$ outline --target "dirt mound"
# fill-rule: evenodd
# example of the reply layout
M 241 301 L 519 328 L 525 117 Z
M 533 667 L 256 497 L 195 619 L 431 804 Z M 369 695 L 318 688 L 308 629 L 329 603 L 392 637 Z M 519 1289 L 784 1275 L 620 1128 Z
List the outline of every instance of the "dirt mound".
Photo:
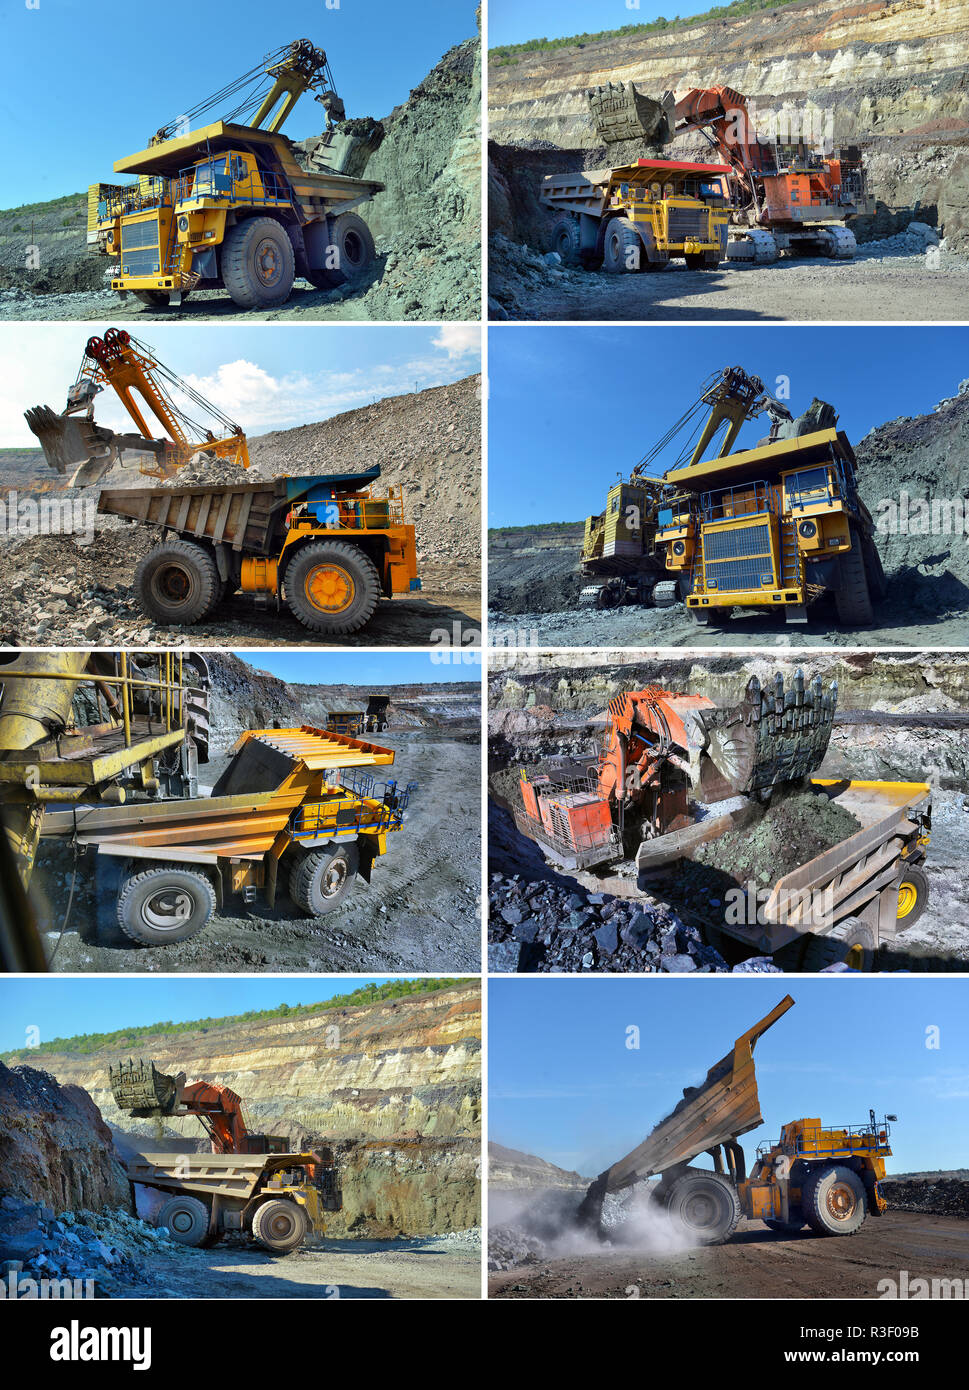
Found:
M 888 1178 L 880 1184 L 882 1193 L 892 1209 L 969 1218 L 969 1181 L 956 1178 L 942 1178 L 934 1180 Z
M 808 791 L 774 795 L 769 807 L 758 807 L 755 820 L 698 848 L 693 862 L 727 873 L 740 883 L 751 881 L 761 884 L 770 884 L 857 832 L 862 827 L 854 815 L 822 794 Z M 689 868 L 684 866 L 683 873 L 688 876 Z
M 87 1091 L 75 1085 L 62 1086 L 51 1074 L 25 1065 L 9 1068 L 0 1061 L 0 1185 L 8 1196 L 42 1204 L 55 1212 L 84 1207 L 97 1211 L 109 1206 L 130 1209 L 129 1189 L 124 1171 L 114 1153 L 111 1133 Z

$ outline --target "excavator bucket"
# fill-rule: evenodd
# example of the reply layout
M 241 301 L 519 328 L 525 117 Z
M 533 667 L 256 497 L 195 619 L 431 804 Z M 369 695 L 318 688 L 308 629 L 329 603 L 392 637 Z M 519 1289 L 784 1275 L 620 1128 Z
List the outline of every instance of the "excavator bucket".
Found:
M 765 690 L 755 675 L 748 683 L 744 699 L 735 707 L 706 709 L 701 715 L 707 741 L 700 767 L 699 794 L 708 804 L 736 794 L 763 793 L 780 784 L 804 780 L 818 770 L 827 752 L 837 701 L 837 682 L 824 692 L 820 677 L 807 684 L 802 671 L 798 669 L 789 687 L 779 672 Z
M 728 1053 L 710 1068 L 703 1083 L 697 1088 L 684 1088 L 682 1100 L 632 1152 L 608 1168 L 591 1185 L 578 1211 L 578 1223 L 599 1232 L 605 1194 L 620 1191 L 652 1175 L 666 1172 L 759 1126 L 762 1120 L 753 1053 L 758 1039 L 793 1006 L 794 1001 L 788 994 L 765 1016 L 737 1039 Z
M 109 1083 L 116 1104 L 121 1111 L 142 1117 L 170 1114 L 176 1104 L 178 1089 L 178 1078 L 159 1071 L 152 1060 L 148 1062 L 131 1060 L 109 1067 Z
M 667 93 L 661 102 L 639 92 L 633 83 L 611 82 L 588 90 L 587 95 L 589 110 L 598 136 L 606 145 L 627 141 L 645 141 L 651 144 L 666 145 L 672 138 L 672 123 L 670 114 L 672 94 Z
M 37 406 L 25 412 L 25 418 L 30 429 L 39 440 L 48 465 L 60 475 L 72 474 L 68 486 L 86 486 L 97 482 L 110 468 L 114 462 L 115 452 L 110 441 L 110 432 L 102 429 L 89 419 L 68 414 L 58 415 L 48 406 Z

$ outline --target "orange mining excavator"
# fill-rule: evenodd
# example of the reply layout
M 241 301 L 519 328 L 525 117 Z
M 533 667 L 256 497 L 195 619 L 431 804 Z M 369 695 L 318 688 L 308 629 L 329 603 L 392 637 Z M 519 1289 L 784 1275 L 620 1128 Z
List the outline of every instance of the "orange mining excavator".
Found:
M 752 676 L 741 703 L 722 709 L 706 696 L 674 693 L 653 685 L 612 699 L 598 756 L 585 760 L 554 760 L 530 778 L 523 770 L 520 785 L 522 802 L 515 812 L 518 828 L 540 845 L 548 857 L 572 870 L 636 854 L 640 868 L 652 861 L 657 865 L 725 832 L 744 818 L 753 795 L 766 795 L 780 783 L 800 781 L 820 766 L 829 742 L 837 699 L 836 683 L 825 693 L 819 676 L 808 685 L 800 670 L 786 689 L 780 672 L 767 690 Z
M 860 150 L 853 145 L 827 153 L 812 147 L 803 137 L 785 140 L 773 132 L 760 135 L 751 116 L 747 97 L 727 86 L 692 89 L 677 101 L 673 92 L 666 92 L 659 104 L 638 93 L 633 84 L 619 83 L 593 88 L 587 96 L 599 137 L 607 143 L 641 139 L 660 146 L 694 130 L 698 130 L 732 171 L 734 203 L 727 260 L 765 263 L 776 259 L 782 250 L 798 250 L 835 259 L 852 259 L 856 249 L 855 237 L 844 221 L 850 216 L 869 211 Z
M 215 1082 L 198 1081 L 188 1082 L 183 1071 L 173 1076 L 159 1071 L 154 1062 L 130 1060 L 109 1068 L 109 1080 L 115 1102 L 120 1110 L 137 1118 L 161 1119 L 166 1117 L 195 1116 L 208 1134 L 213 1154 L 248 1154 L 287 1153 L 291 1147 L 284 1137 L 251 1132 L 242 1099 L 228 1087 Z
M 120 328 L 108 328 L 102 336 L 89 337 L 75 382 L 69 390 L 65 412 L 59 415 L 48 406 L 37 406 L 24 413 L 29 427 L 41 442 L 48 464 L 62 475 L 74 470 L 67 486 L 88 486 L 98 482 L 121 458 L 124 451 L 133 450 L 143 455 L 139 470 L 145 475 L 168 481 L 195 458 L 222 459 L 248 469 L 250 461 L 245 433 L 220 410 L 158 360 L 151 348 Z M 118 434 L 94 421 L 94 400 L 107 384 L 114 390 L 136 426 L 138 434 Z M 153 416 L 162 431 L 162 438 L 154 438 L 148 416 Z M 207 423 L 192 419 L 192 410 L 201 411 Z

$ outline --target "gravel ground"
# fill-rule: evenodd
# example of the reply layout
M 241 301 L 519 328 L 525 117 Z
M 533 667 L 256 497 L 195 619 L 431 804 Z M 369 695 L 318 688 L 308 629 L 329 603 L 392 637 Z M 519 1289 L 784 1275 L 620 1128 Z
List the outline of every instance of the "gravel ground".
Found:
M 235 899 L 194 938 L 168 947 L 139 947 L 121 932 L 115 921 L 116 873 L 109 860 L 81 860 L 78 890 L 68 930 L 62 935 L 52 967 L 57 971 L 189 972 L 414 970 L 453 973 L 480 969 L 480 840 L 479 817 L 480 753 L 478 745 L 427 733 L 394 730 L 382 737 L 399 752 L 393 771 L 400 784 L 416 779 L 420 785 L 400 831 L 388 837 L 388 853 L 376 862 L 370 886 L 358 877 L 342 906 L 322 918 L 305 918 L 282 896 L 272 910 L 257 903 L 247 910 Z M 67 847 L 48 842 L 41 847 L 31 893 L 50 951 L 55 950 L 70 888 L 71 857 Z M 203 771 L 213 781 L 220 769 L 216 761 Z
M 769 266 L 722 265 L 714 272 L 688 271 L 683 263 L 674 260 L 663 274 L 614 276 L 545 266 L 537 252 L 516 246 L 501 236 L 492 238 L 488 305 L 491 318 L 542 320 L 787 321 L 951 321 L 963 318 L 969 301 L 969 259 L 943 252 L 938 269 L 931 268 L 925 254 L 904 249 L 897 238 L 861 245 L 852 262 L 832 262 L 822 258 L 783 259 Z

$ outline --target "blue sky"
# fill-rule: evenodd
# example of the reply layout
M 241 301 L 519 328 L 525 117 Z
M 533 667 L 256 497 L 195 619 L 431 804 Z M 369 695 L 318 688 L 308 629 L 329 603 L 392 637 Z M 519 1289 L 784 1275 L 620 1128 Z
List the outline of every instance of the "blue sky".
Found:
M 697 1084 L 742 1034 L 790 992 L 796 1003 L 759 1041 L 755 1052 L 764 1124 L 742 1140 L 749 1156 L 760 1141 L 776 1139 L 784 1121 L 816 1116 L 833 1125 L 866 1121 L 869 1109 L 895 1115 L 890 1172 L 966 1167 L 969 1139 L 969 984 L 960 980 L 908 977 L 881 980 L 852 978 L 691 980 L 566 979 L 492 980 L 489 985 L 489 1138 L 592 1177 L 634 1148 L 680 1098 L 684 1085 Z M 640 1050 L 626 1049 L 626 1028 L 640 1028 Z M 927 1028 L 938 1027 L 939 1049 L 926 1047 Z
M 895 417 L 929 412 L 943 397 L 955 394 L 969 358 L 969 330 L 961 327 L 794 327 L 733 324 L 729 327 L 553 327 L 544 325 L 491 328 L 489 335 L 489 525 L 501 526 L 581 519 L 604 506 L 606 493 L 621 471 L 624 476 L 698 397 L 705 378 L 731 364 L 761 377 L 770 392 L 789 382 L 789 404 L 797 415 L 818 395 L 839 410 L 839 425 L 855 445 L 873 427 Z M 770 427 L 762 414 L 743 427 L 738 447 L 752 447 Z M 675 462 L 676 444 L 656 472 Z
M 118 0 L 13 0 L 4 7 L 5 68 L 0 113 L 6 137 L 0 203 L 5 208 L 75 193 L 98 181 L 111 181 L 116 159 L 145 148 L 155 130 L 256 66 L 265 54 L 302 37 L 327 51 L 335 85 L 350 117 L 383 117 L 404 100 L 450 47 L 476 33 L 472 0 L 420 0 L 419 8 L 386 0 L 296 0 L 268 6 L 253 0 L 234 0 L 230 6 L 173 10 Z M 321 132 L 326 117 L 310 93 L 303 95 L 284 130 L 296 140 Z
M 151 1024 L 160 1021 L 178 1022 L 272 1008 L 282 1004 L 314 1003 L 351 992 L 366 985 L 387 983 L 387 977 L 284 978 L 275 979 L 220 976 L 218 980 L 180 977 L 175 981 L 168 979 L 0 979 L 0 1052 L 23 1048 L 29 1029 L 39 1029 L 39 1041 Z
M 620 29 L 628 25 L 647 23 L 662 15 L 668 19 L 700 13 L 713 6 L 705 0 L 689 3 L 678 9 L 668 0 L 528 0 L 524 4 L 519 0 L 489 0 L 488 38 L 489 48 L 522 42 L 541 37 L 552 38 Z
M 235 326 L 151 323 L 129 329 L 167 366 L 252 435 L 314 422 L 382 399 L 456 381 L 480 370 L 480 328 L 478 324 L 412 325 Z M 22 417 L 26 408 L 43 403 L 61 411 L 90 336 L 103 333 L 110 323 L 75 324 L 0 324 L 0 447 L 35 447 L 37 443 Z M 107 427 L 130 430 L 133 424 L 113 392 L 107 389 L 97 398 L 96 419 Z
M 378 690 L 385 686 L 398 684 L 476 681 L 480 678 L 480 652 L 470 654 L 474 659 L 466 663 L 436 663 L 428 652 L 336 652 L 307 653 L 287 649 L 255 650 L 250 648 L 235 652 L 241 660 L 291 683 L 369 685 Z

